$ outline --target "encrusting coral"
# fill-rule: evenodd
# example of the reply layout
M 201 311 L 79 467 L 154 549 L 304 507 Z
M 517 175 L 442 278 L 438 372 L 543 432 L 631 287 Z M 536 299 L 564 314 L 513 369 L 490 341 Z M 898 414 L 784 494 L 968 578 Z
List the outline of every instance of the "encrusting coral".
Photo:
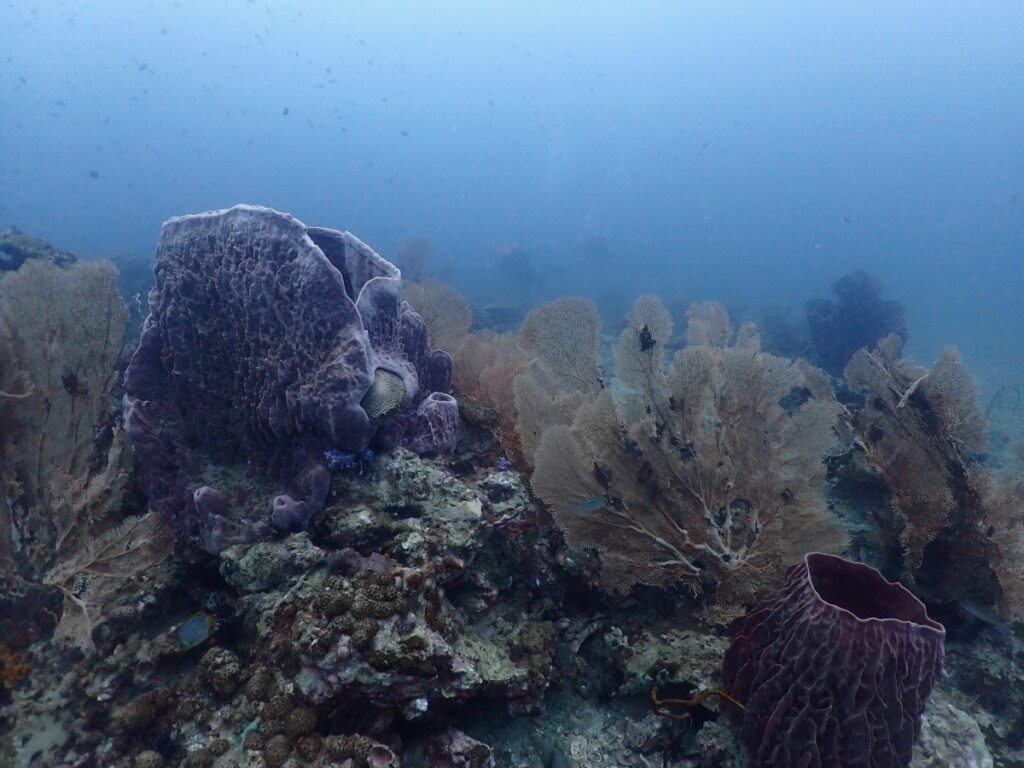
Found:
M 667 371 L 663 370 L 665 342 L 672 330 L 671 318 L 655 298 L 640 298 L 616 347 L 617 368 L 625 391 L 618 404 L 607 389 L 580 406 L 570 426 L 557 425 L 545 430 L 536 454 L 532 488 L 551 507 L 571 546 L 594 546 L 601 555 L 603 583 L 624 591 L 636 583 L 656 585 L 687 583 L 694 589 L 717 586 L 719 606 L 741 604 L 781 577 L 784 569 L 810 550 L 836 551 L 844 547 L 845 535 L 826 507 L 823 457 L 835 440 L 833 429 L 839 410 L 823 372 L 760 352 L 750 331 L 741 331 L 734 346 L 710 346 L 732 336 L 723 309 L 701 310 L 691 318 L 691 339 L 706 343 L 682 348 Z

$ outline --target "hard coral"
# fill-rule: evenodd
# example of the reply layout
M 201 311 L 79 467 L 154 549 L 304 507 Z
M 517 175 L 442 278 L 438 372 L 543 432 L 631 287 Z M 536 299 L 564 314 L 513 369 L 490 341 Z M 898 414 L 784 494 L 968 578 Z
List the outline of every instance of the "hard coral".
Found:
M 233 695 L 241 683 L 244 675 L 240 660 L 232 651 L 224 648 L 215 647 L 208 650 L 201 659 L 198 668 L 199 675 L 210 688 L 218 695 L 225 697 Z
M 211 551 L 270 534 L 264 509 L 242 511 L 223 496 L 202 491 L 206 485 L 194 470 L 197 450 L 212 463 L 231 463 L 243 456 L 298 491 L 299 499 L 280 493 L 271 521 L 278 530 L 301 530 L 320 509 L 330 484 L 323 457 L 325 449 L 362 451 L 376 434 L 426 450 L 446 450 L 452 447 L 458 420 L 420 419 L 416 408 L 450 385 L 451 360 L 447 353 L 430 350 L 424 323 L 399 297 L 400 271 L 349 233 L 307 227 L 291 216 L 260 207 L 237 206 L 232 209 L 172 219 L 164 225 L 156 256 L 157 282 L 149 297 L 150 314 L 125 377 L 125 421 L 143 463 L 145 487 L 152 505 L 181 535 L 199 540 Z M 403 422 L 370 408 L 383 422 L 375 422 L 362 404 L 377 377 L 402 383 L 396 403 Z M 416 431 L 429 425 L 428 437 Z
M 740 718 L 740 735 L 756 768 L 841 768 L 845 766 L 875 766 L 879 768 L 900 768 L 909 765 L 927 699 L 943 669 L 945 629 L 929 617 L 923 604 L 901 585 L 888 581 L 870 566 L 814 552 L 789 570 L 786 586 L 777 596 L 764 600 L 737 624 L 724 664 L 724 679 L 729 693 L 745 705 Z
M 271 738 L 264 747 L 263 754 L 266 764 L 272 768 L 283 765 L 291 753 L 292 749 L 292 741 L 286 736 L 279 734 Z

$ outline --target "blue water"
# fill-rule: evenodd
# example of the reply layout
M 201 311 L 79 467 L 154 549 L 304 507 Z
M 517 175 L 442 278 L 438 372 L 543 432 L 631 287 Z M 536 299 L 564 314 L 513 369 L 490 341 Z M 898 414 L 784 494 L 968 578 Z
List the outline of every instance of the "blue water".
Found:
M 670 302 L 720 298 L 742 312 L 768 303 L 797 310 L 851 268 L 867 268 L 907 307 L 911 353 L 928 365 L 946 343 L 956 344 L 989 390 L 1021 376 L 1024 273 L 1024 3 L 725 2 L 270 2 L 0 1 L 0 227 L 12 224 L 86 257 L 150 258 L 163 219 L 246 201 L 287 210 L 309 224 L 348 228 L 391 258 L 409 237 L 429 239 L 432 266 L 482 305 L 511 294 L 498 266 L 501 247 L 515 243 L 529 255 L 539 278 L 519 293 L 532 300 L 568 293 L 592 295 L 615 313 L 641 291 L 656 291 Z

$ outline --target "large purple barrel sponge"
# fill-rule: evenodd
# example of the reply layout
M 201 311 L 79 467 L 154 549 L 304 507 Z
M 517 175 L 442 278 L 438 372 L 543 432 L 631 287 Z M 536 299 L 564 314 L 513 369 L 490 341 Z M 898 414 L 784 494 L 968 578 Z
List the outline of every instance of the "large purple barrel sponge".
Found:
M 273 533 L 302 530 L 323 506 L 332 481 L 323 461 L 325 450 L 363 451 L 381 430 L 389 430 L 406 445 L 422 452 L 451 450 L 458 435 L 457 403 L 448 394 L 452 360 L 446 352 L 431 349 L 424 321 L 401 298 L 401 272 L 350 233 L 306 226 L 290 215 L 257 206 L 238 205 L 230 209 L 174 218 L 164 224 L 156 254 L 156 285 L 149 295 L 149 311 L 140 342 L 125 373 L 125 425 L 140 458 L 142 482 L 150 504 L 179 536 L 199 541 L 211 552 Z M 290 492 L 277 494 L 270 508 L 253 501 L 252 483 L 265 487 L 267 481 Z M 234 467 L 234 493 L 208 485 L 208 468 L 215 475 L 225 467 Z M 384 410 L 364 407 L 383 402 Z
M 827 554 L 812 553 L 789 570 L 782 593 L 762 602 L 734 625 L 733 641 L 725 656 L 724 677 L 727 691 L 746 706 L 741 714 L 740 733 L 753 766 L 779 768 L 895 768 L 909 765 L 920 728 L 920 719 L 932 687 L 943 671 L 945 627 L 928 617 L 925 606 L 902 585 L 887 580 L 873 567 Z

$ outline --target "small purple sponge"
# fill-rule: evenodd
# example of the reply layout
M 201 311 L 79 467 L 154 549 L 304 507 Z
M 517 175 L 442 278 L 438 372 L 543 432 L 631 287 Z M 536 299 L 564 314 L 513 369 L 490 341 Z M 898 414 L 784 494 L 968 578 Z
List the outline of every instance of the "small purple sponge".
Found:
M 943 670 L 945 628 L 928 617 L 924 604 L 900 584 L 888 581 L 873 567 L 827 554 L 811 553 L 790 569 L 782 593 L 761 603 L 734 624 L 733 640 L 723 662 L 726 691 L 744 704 L 739 731 L 753 766 L 779 768 L 903 768 L 910 763 L 927 697 Z

